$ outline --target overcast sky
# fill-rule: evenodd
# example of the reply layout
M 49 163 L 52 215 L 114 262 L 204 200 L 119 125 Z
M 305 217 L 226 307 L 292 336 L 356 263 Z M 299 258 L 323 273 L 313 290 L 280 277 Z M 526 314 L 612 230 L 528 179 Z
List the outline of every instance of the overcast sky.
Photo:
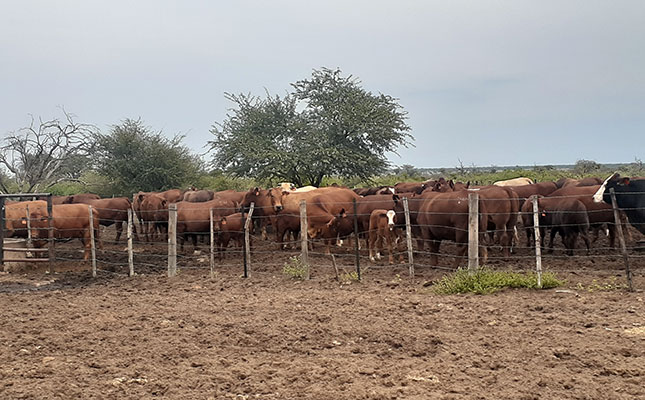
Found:
M 419 167 L 453 167 L 459 162 L 481 166 L 498 165 L 567 164 L 582 158 L 605 162 L 628 162 L 645 157 L 645 1 L 562 1 L 455 1 L 187 1 L 134 0 L 125 1 L 18 1 L 0 2 L 0 135 L 27 125 L 30 113 L 47 119 L 60 115 L 58 105 L 77 115 L 77 121 L 93 123 L 105 130 L 122 119 L 140 117 L 150 126 L 169 135 L 184 133 L 189 147 L 203 153 L 212 123 L 223 120 L 230 105 L 223 92 L 264 94 L 265 88 L 275 94 L 284 94 L 290 83 L 311 76 L 312 68 L 337 68 L 360 79 L 366 89 L 395 96 L 407 111 L 416 146 L 390 158 L 394 164 L 412 164 Z

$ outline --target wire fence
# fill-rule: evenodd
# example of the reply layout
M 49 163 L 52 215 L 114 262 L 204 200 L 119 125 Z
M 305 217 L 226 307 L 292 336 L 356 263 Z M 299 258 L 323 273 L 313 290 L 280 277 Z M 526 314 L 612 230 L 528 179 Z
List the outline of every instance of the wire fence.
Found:
M 542 268 L 577 273 L 590 262 L 602 261 L 603 268 L 625 268 L 629 286 L 632 273 L 641 274 L 645 265 L 642 220 L 633 215 L 645 215 L 645 210 L 626 198 L 643 199 L 644 192 L 612 193 L 613 203 L 594 203 L 591 194 L 521 197 L 501 188 L 440 193 L 435 192 L 404 196 L 393 194 L 338 199 L 333 196 L 281 199 L 279 203 L 265 199 L 263 204 L 222 203 L 215 200 L 201 203 L 178 202 L 159 209 L 134 211 L 129 200 L 114 208 L 105 202 L 99 205 L 77 204 L 52 206 L 53 226 L 49 221 L 46 203 L 7 203 L 3 209 L 2 219 L 3 235 L 24 238 L 35 246 L 51 246 L 56 265 L 67 263 L 90 263 L 94 274 L 168 273 L 171 277 L 181 269 L 220 270 L 237 270 L 245 277 L 257 271 L 276 273 L 293 263 L 314 268 L 319 275 L 324 270 L 359 274 L 367 268 L 391 268 L 396 265 L 405 267 L 412 277 L 419 270 L 453 271 L 458 267 L 476 268 L 482 265 L 541 272 Z M 80 238 L 83 247 L 66 242 Z

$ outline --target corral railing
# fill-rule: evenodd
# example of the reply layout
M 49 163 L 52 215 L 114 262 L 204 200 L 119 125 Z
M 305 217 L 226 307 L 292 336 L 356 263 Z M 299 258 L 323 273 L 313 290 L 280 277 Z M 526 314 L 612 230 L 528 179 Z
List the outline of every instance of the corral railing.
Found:
M 0 266 L 4 266 L 5 262 L 15 262 L 19 263 L 30 262 L 48 262 L 48 271 L 52 273 L 52 266 L 55 260 L 52 212 L 52 197 L 51 193 L 17 193 L 15 194 L 0 194 Z M 7 230 L 7 224 L 15 221 L 7 221 L 5 207 L 11 199 L 17 199 L 20 201 L 24 199 L 40 199 L 45 198 L 48 216 L 47 221 L 47 248 L 45 249 L 32 247 L 31 226 L 30 210 L 28 205 L 25 208 L 25 214 L 20 217 L 24 217 L 27 246 L 23 248 L 5 246 L 5 233 Z M 29 255 L 40 254 L 46 251 L 49 257 L 9 258 L 5 256 L 5 252 L 23 252 Z

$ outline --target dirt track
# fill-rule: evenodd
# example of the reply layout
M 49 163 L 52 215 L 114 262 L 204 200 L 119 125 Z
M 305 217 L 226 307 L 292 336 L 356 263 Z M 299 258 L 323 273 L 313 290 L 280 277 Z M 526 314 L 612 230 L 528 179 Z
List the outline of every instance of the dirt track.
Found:
M 318 258 L 311 282 L 294 281 L 280 273 L 287 254 L 277 259 L 274 254 L 255 254 L 251 279 L 242 279 L 239 260 L 229 260 L 230 267 L 218 267 L 214 280 L 209 279 L 203 255 L 180 261 L 180 275 L 172 280 L 163 276 L 165 259 L 160 257 L 157 268 L 138 266 L 139 275 L 131 278 L 103 271 L 95 281 L 84 271 L 49 275 L 36 271 L 0 275 L 0 303 L 4 312 L 0 324 L 0 399 L 31 398 L 161 398 L 357 399 L 500 398 L 517 399 L 550 398 L 626 399 L 645 398 L 645 317 L 644 292 L 626 293 L 620 257 L 549 260 L 545 265 L 567 281 L 566 291 L 507 291 L 489 296 L 440 296 L 432 293 L 430 282 L 440 278 L 446 271 L 418 268 L 416 280 L 407 279 L 405 266 L 371 268 L 365 272 L 363 282 L 337 282 L 327 258 Z M 635 259 L 635 288 L 644 289 L 642 257 Z M 88 265 L 61 262 L 56 270 L 84 268 Z M 152 260 L 147 250 L 137 256 L 142 260 Z M 65 256 L 65 244 L 58 249 Z

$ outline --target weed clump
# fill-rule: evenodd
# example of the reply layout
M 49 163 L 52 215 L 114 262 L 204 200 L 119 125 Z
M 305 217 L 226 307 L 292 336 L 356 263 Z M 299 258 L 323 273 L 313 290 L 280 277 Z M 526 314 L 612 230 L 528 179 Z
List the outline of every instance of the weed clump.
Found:
M 283 270 L 283 274 L 292 279 L 297 280 L 302 280 L 306 279 L 308 271 L 308 265 L 304 264 L 298 256 L 290 257 L 289 261 L 284 264 Z
M 537 289 L 537 274 L 534 272 L 521 273 L 506 271 L 495 271 L 488 268 L 482 268 L 472 273 L 467 270 L 461 269 L 457 270 L 454 274 L 442 278 L 434 287 L 435 293 L 442 294 L 460 294 L 465 293 L 486 294 L 490 294 L 506 288 L 518 288 Z M 564 281 L 560 280 L 552 272 L 544 272 L 542 275 L 542 289 L 548 289 L 557 287 L 563 285 Z

